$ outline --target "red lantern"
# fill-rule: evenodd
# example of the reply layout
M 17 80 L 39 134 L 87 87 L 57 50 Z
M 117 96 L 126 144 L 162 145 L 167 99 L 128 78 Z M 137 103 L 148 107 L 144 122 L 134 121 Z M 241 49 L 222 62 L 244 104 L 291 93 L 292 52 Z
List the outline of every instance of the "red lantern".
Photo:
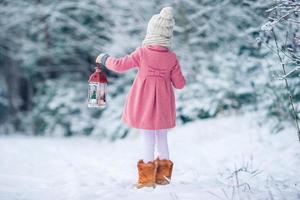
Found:
M 106 76 L 102 71 L 101 69 L 102 65 L 101 64 L 97 64 L 95 70 L 95 71 L 90 77 L 88 83 L 89 81 L 88 96 L 88 107 L 93 107 L 102 108 L 106 106 L 107 85 L 108 82 Z

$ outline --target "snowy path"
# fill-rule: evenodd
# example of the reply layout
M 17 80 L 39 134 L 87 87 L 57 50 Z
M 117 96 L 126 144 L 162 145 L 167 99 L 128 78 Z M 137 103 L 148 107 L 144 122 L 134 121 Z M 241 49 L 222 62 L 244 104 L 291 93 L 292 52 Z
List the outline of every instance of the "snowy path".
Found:
M 139 157 L 140 147 L 139 138 L 132 136 L 127 139 L 113 143 L 101 142 L 94 138 L 35 138 L 13 137 L 0 137 L 0 200 L 111 200 L 120 199 L 124 200 L 147 199 L 181 200 L 240 199 L 271 199 L 286 200 L 300 199 L 300 148 L 293 130 L 287 130 L 279 134 L 269 135 L 264 127 L 260 127 L 252 120 L 256 117 L 244 116 L 205 120 L 196 122 L 177 128 L 170 133 L 170 152 L 175 165 L 172 183 L 168 186 L 158 187 L 154 190 L 150 188 L 136 190 L 132 186 L 136 179 L 136 162 Z

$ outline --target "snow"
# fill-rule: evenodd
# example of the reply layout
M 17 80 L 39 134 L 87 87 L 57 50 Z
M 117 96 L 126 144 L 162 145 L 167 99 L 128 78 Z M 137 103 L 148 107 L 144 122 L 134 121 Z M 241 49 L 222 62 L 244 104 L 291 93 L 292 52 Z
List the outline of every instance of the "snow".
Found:
M 274 21 L 272 22 L 268 22 L 263 25 L 262 24 L 261 30 L 266 31 L 271 31 L 276 24 L 277 22 L 278 24 L 278 21 Z
M 141 147 L 137 130 L 126 139 L 110 142 L 106 140 L 100 140 L 96 137 L 74 137 L 70 138 L 48 137 L 32 137 L 10 136 L 0 138 L 0 200 L 38 200 L 42 199 L 71 200 L 121 199 L 125 200 L 146 199 L 185 199 L 193 200 L 206 199 L 286 199 L 291 200 L 300 198 L 300 156 L 299 147 L 294 128 L 288 128 L 277 134 L 270 134 L 267 126 L 259 126 L 256 122 L 260 115 L 254 114 L 248 114 L 229 117 L 223 116 L 215 119 L 201 120 L 184 125 L 170 131 L 169 136 L 169 142 L 171 157 L 175 164 L 171 185 L 165 186 L 159 186 L 155 189 L 147 188 L 137 190 L 133 186 L 136 180 L 136 163 L 140 156 Z

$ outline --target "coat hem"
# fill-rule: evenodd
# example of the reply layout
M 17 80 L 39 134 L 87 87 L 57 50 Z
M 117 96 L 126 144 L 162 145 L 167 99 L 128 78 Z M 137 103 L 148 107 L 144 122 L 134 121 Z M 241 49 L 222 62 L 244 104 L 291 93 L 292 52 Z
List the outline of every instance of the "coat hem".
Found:
M 168 129 L 171 129 L 176 127 L 176 124 L 170 126 L 158 127 L 154 127 L 153 129 L 153 127 L 137 126 L 134 125 L 129 122 L 124 118 L 122 116 L 122 121 L 128 125 L 132 127 L 137 129 L 152 130 Z

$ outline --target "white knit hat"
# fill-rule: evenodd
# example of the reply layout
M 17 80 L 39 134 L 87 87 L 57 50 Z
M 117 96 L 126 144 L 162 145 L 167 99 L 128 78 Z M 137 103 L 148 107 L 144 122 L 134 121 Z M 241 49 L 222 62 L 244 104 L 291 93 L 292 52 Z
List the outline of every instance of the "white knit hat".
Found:
M 173 27 L 175 24 L 174 17 L 173 19 L 172 7 L 166 7 L 162 9 L 160 13 L 153 16 L 152 17 L 149 22 L 148 25 L 147 29 L 147 33 L 144 40 L 142 41 L 143 46 L 150 45 L 159 45 L 164 46 L 169 48 L 171 47 L 171 43 L 173 32 Z

